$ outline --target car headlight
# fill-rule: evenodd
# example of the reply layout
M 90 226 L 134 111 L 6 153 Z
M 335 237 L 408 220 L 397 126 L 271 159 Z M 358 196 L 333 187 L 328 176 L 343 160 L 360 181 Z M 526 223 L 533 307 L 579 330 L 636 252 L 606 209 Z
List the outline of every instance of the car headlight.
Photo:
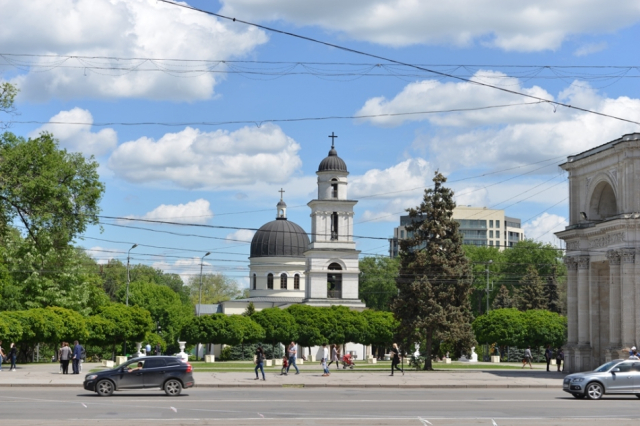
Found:
M 572 381 L 573 383 L 578 382 L 582 382 L 586 379 L 582 378 L 573 378 Z
M 93 380 L 97 378 L 98 377 L 97 374 L 93 374 L 91 375 L 87 375 L 85 379 L 88 380 Z

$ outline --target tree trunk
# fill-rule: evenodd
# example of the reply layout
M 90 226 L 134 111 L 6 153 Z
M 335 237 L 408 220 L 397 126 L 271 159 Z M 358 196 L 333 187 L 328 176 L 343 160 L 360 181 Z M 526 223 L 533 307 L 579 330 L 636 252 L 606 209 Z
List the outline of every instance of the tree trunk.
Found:
M 432 349 L 433 332 L 430 328 L 427 332 L 426 349 L 425 361 L 424 370 L 432 371 L 433 370 L 431 357 Z

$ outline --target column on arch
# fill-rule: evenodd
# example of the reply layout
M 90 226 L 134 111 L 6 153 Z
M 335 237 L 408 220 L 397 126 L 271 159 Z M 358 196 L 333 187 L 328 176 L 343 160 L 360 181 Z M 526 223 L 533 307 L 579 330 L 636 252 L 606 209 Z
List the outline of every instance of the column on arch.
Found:
M 577 288 L 577 263 L 575 257 L 566 256 L 564 259 L 567 269 L 567 308 L 568 330 L 568 344 L 576 344 L 578 341 L 578 311 Z
M 578 289 L 577 293 L 578 309 L 578 344 L 585 344 L 589 343 L 590 332 L 589 325 L 589 276 L 590 256 L 579 256 L 578 259 L 577 284 Z
M 635 309 L 635 249 L 620 249 L 621 267 L 621 276 L 620 280 L 621 286 L 621 342 L 623 347 L 630 347 L 635 345 L 635 318 L 636 314 Z
M 620 268 L 620 253 L 616 250 L 608 250 L 606 256 L 609 261 L 610 281 L 610 295 L 609 299 L 610 307 L 609 312 L 610 334 L 610 348 L 619 348 L 621 345 L 621 322 L 622 318 L 621 313 L 621 291 Z

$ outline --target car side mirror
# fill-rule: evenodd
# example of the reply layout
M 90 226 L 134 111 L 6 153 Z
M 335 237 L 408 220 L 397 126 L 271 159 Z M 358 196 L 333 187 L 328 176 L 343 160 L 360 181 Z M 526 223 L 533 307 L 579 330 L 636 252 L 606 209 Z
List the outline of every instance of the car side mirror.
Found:
M 613 373 L 620 372 L 620 368 L 616 368 L 618 367 L 615 368 L 610 371 Z

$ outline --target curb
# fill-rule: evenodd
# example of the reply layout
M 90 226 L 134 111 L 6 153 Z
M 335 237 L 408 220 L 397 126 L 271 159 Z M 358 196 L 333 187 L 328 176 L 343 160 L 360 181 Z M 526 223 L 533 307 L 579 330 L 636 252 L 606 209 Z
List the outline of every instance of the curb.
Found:
M 394 385 L 376 384 L 258 384 L 254 385 L 242 384 L 196 384 L 194 388 L 298 388 L 370 388 L 386 389 L 390 388 L 395 389 L 403 388 L 408 389 L 562 389 L 562 385 L 437 385 L 401 384 Z M 0 383 L 0 388 L 7 387 L 27 387 L 31 388 L 38 387 L 67 388 L 83 388 L 82 384 L 55 384 L 51 383 L 45 384 L 23 383 L 25 384 L 12 383 Z

